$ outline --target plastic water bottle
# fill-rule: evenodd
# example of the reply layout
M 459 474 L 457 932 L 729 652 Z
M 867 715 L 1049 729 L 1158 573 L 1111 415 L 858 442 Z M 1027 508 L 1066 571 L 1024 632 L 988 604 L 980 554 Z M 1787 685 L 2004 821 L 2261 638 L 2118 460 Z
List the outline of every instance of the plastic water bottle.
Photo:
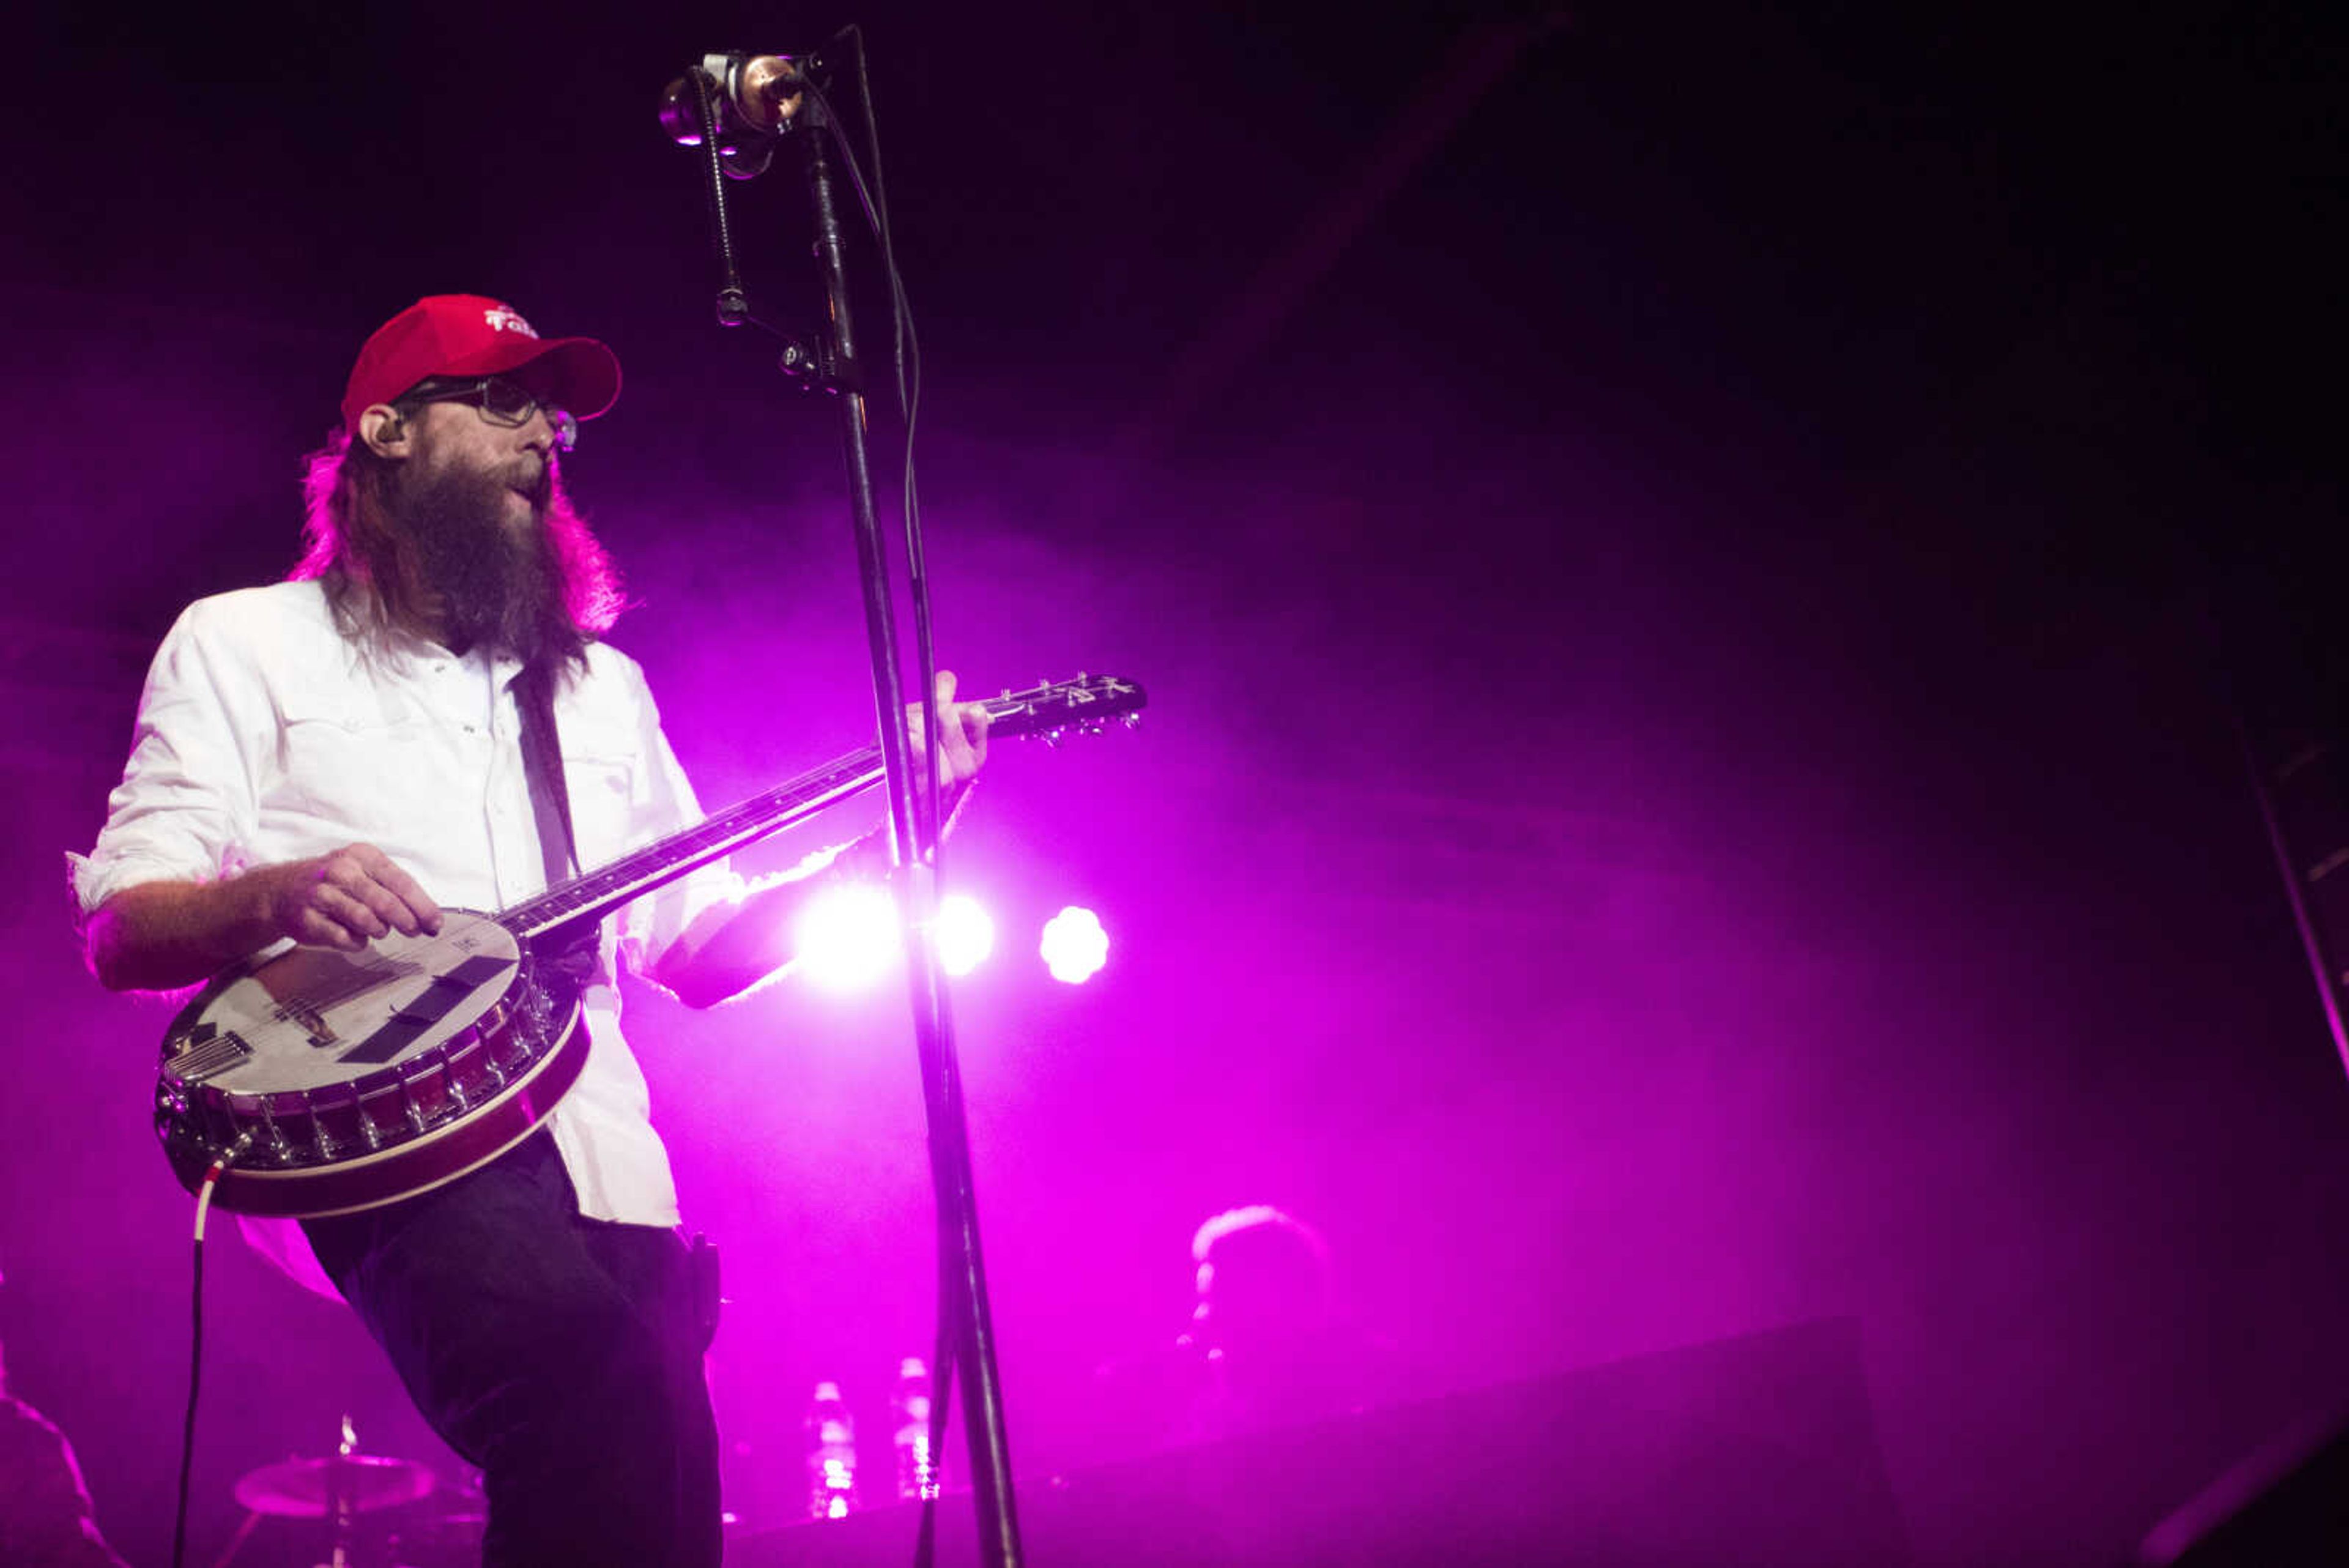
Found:
M 902 1500 L 931 1499 L 938 1495 L 938 1474 L 930 1443 L 933 1385 L 928 1371 L 920 1357 L 907 1356 L 902 1362 L 892 1401 L 896 1494 Z
M 807 1464 L 811 1516 L 817 1520 L 843 1518 L 854 1505 L 856 1456 L 853 1419 L 837 1383 L 827 1381 L 817 1383 L 807 1420 Z

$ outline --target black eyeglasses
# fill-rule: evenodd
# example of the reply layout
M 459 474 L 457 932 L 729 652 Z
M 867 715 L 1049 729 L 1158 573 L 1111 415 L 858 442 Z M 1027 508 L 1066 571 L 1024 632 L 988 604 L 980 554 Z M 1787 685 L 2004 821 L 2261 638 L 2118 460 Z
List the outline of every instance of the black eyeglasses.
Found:
M 424 382 L 397 401 L 409 406 L 450 401 L 471 401 L 490 423 L 514 429 L 527 422 L 533 413 L 544 412 L 556 446 L 566 453 L 574 448 L 578 434 L 578 421 L 567 411 L 543 401 L 522 385 L 504 377 L 491 377 L 466 382 Z

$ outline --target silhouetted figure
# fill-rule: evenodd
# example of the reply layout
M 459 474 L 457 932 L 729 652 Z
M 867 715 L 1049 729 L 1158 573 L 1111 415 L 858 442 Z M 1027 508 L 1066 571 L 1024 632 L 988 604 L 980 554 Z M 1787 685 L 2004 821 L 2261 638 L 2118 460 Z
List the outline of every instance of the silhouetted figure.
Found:
M 0 1563 L 11 1568 L 127 1568 L 122 1560 L 107 1545 L 95 1521 L 93 1505 L 70 1445 L 60 1430 L 33 1407 L 7 1391 L 5 1343 L 0 1343 Z
M 1391 1399 L 1398 1394 L 1393 1346 L 1363 1330 L 1338 1296 L 1328 1245 L 1312 1227 L 1275 1207 L 1255 1204 L 1221 1212 L 1201 1224 L 1191 1244 L 1196 1294 L 1190 1327 L 1163 1349 L 1104 1366 L 1095 1376 L 1102 1459 L 1330 1417 Z

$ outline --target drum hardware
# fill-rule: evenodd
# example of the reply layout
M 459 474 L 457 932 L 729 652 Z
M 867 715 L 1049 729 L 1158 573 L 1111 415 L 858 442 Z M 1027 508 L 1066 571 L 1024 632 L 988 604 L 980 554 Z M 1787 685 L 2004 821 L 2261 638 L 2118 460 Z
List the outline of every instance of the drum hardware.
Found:
M 248 1514 L 214 1568 L 225 1568 L 263 1517 L 322 1521 L 328 1526 L 329 1559 L 319 1568 L 363 1568 L 366 1560 L 356 1548 L 356 1526 L 358 1514 L 404 1506 L 432 1495 L 439 1482 L 431 1469 L 412 1460 L 358 1453 L 351 1417 L 346 1413 L 341 1421 L 341 1439 L 335 1453 L 322 1458 L 295 1457 L 249 1471 L 234 1483 L 233 1495 Z
M 337 1455 L 322 1458 L 294 1458 L 248 1471 L 233 1489 L 239 1503 L 253 1512 L 285 1518 L 326 1519 L 401 1505 L 430 1495 L 438 1482 L 431 1469 L 415 1461 L 363 1454 Z

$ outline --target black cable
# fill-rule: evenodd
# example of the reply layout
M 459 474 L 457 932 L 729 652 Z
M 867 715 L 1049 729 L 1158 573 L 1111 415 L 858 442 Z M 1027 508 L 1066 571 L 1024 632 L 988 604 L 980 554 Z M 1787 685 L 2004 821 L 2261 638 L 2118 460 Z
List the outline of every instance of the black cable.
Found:
M 191 1355 L 188 1398 L 183 1421 L 182 1451 L 179 1471 L 172 1561 L 173 1568 L 181 1568 L 183 1563 L 202 1364 L 203 1242 L 200 1235 L 193 1242 Z
M 936 1326 L 932 1385 L 933 1394 L 928 1424 L 928 1441 L 934 1476 L 941 1479 L 924 1493 L 913 1568 L 930 1568 L 934 1561 L 936 1509 L 942 1485 L 955 1370 L 958 1364 L 958 1331 L 962 1317 L 958 1294 L 951 1288 L 955 1276 L 947 1244 L 947 1234 L 941 1221 L 936 1259 Z M 934 1182 L 938 1174 L 934 1158 Z
M 904 427 L 901 491 L 911 600 L 916 621 L 916 652 L 925 712 L 927 820 L 925 826 L 936 868 L 943 826 L 936 751 L 936 655 L 920 522 L 915 446 L 920 388 L 918 339 L 896 257 L 869 78 L 868 57 L 862 28 L 853 23 L 833 36 L 854 45 L 857 88 L 873 172 L 870 192 L 837 113 L 819 88 L 814 91 L 880 247 L 893 306 L 895 383 Z M 950 1202 L 945 1173 L 934 1147 L 932 1167 L 939 1232 L 936 1265 L 936 1327 L 928 1439 L 933 1472 L 941 1476 L 961 1341 L 962 1307 L 945 1227 Z M 940 1486 L 933 1485 L 921 1497 L 914 1568 L 929 1568 L 935 1558 L 936 1512 Z
M 220 1153 L 207 1169 L 198 1191 L 192 1241 L 191 1324 L 191 1356 L 187 1403 L 183 1420 L 182 1450 L 178 1480 L 172 1568 L 182 1568 L 201 1381 L 202 1337 L 202 1279 L 206 1220 L 216 1186 L 230 1166 L 245 1152 L 252 1143 L 252 1132 L 246 1131 L 229 1148 Z
M 926 791 L 919 831 L 936 872 L 943 816 L 937 770 L 937 716 L 935 700 L 936 664 L 928 583 L 919 521 L 914 445 L 919 387 L 918 344 L 901 274 L 896 264 L 885 199 L 878 200 L 878 141 L 864 75 L 861 31 L 850 28 L 858 47 L 860 90 L 866 93 L 864 119 L 875 163 L 875 182 L 869 187 L 834 107 L 811 78 L 800 78 L 819 107 L 879 245 L 892 298 L 896 343 L 899 402 L 905 421 L 902 491 L 910 599 L 916 626 L 916 658 L 925 724 Z
M 953 1314 L 947 1290 L 947 1271 L 940 1231 L 938 1325 L 934 1349 L 932 1396 L 927 1431 L 928 1477 L 920 1490 L 917 1533 L 914 1560 L 915 1568 L 931 1568 L 935 1556 L 937 1505 L 942 1490 L 946 1433 L 956 1360 L 948 1325 Z
M 910 590 L 916 622 L 917 662 L 926 683 L 935 681 L 936 658 L 914 452 L 920 389 L 918 340 L 894 249 L 893 231 L 862 31 L 853 24 L 848 29 L 855 44 L 858 87 L 872 166 L 873 208 L 885 268 L 892 290 L 897 391 L 905 428 L 902 491 Z M 937 832 L 938 805 L 933 786 L 933 832 Z
M 895 267 L 885 177 L 873 109 L 866 53 L 861 27 L 853 22 L 833 36 L 850 38 L 854 45 L 859 100 L 863 106 L 868 155 L 871 160 L 873 200 L 868 206 L 895 297 L 895 358 L 900 410 L 911 425 L 913 405 L 918 401 L 918 346 L 912 348 L 914 389 L 909 395 L 907 385 L 907 366 L 912 328 L 910 312 L 905 306 L 902 281 Z M 907 445 L 910 453 L 910 428 Z

